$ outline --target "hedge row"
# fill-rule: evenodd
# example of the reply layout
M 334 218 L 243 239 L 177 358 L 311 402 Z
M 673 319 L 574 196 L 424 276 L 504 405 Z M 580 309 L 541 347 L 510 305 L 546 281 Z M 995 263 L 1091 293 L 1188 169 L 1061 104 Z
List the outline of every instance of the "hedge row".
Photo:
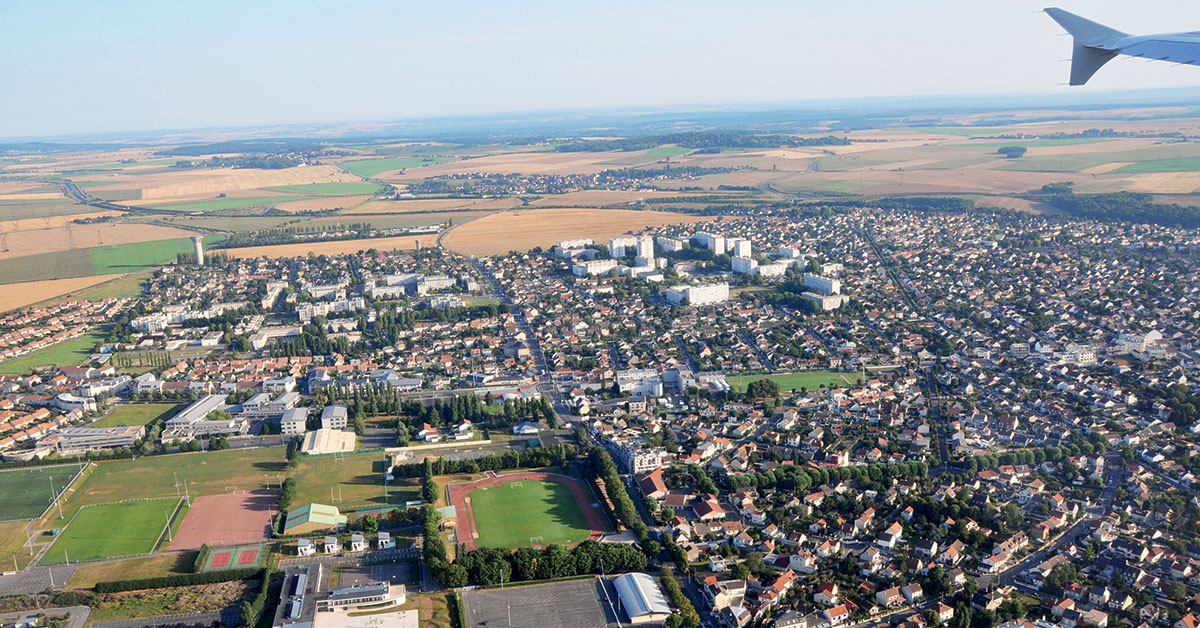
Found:
M 699 626 L 700 618 L 691 601 L 684 593 L 668 567 L 663 566 L 660 571 L 660 579 L 672 603 L 678 610 L 684 625 L 690 627 Z
M 255 625 L 258 621 L 264 609 L 267 599 L 271 573 L 268 569 L 263 569 L 261 577 L 261 585 L 255 597 L 249 602 L 244 602 L 241 608 L 242 614 L 240 625 L 244 627 Z
M 242 580 L 258 575 L 266 569 L 257 567 L 200 573 L 175 575 L 159 577 L 114 581 L 98 582 L 94 588 L 97 593 L 109 593 L 134 590 L 165 588 Z

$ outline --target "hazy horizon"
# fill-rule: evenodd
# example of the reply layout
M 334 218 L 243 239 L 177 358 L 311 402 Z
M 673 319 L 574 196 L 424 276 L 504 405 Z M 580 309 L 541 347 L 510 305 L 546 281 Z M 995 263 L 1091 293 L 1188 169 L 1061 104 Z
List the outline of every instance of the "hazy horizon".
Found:
M 866 0 L 844 4 L 760 2 L 738 7 L 710 2 L 646 6 L 623 3 L 579 7 L 536 2 L 399 6 L 372 1 L 333 5 L 290 3 L 177 5 L 140 2 L 111 6 L 74 2 L 48 7 L 31 3 L 0 5 L 0 57 L 5 58 L 10 98 L 0 101 L 0 137 L 24 138 L 159 130 L 364 122 L 599 109 L 779 106 L 830 99 L 942 96 L 1053 96 L 1084 101 L 1110 92 L 1200 86 L 1200 70 L 1122 57 L 1112 62 L 1085 87 L 1066 88 L 1070 40 L 1040 9 L 1050 3 L 1027 0 L 981 5 L 926 0 L 900 4 Z M 1190 5 L 1171 0 L 1138 5 L 1104 0 L 1062 7 L 1129 33 L 1141 34 L 1200 27 L 1200 16 L 1189 23 Z

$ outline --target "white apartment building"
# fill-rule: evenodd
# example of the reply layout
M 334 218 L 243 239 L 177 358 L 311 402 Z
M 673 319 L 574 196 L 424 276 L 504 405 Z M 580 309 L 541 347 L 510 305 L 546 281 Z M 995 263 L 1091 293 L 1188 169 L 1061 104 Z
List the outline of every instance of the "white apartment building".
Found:
M 752 258 L 744 257 L 733 257 L 731 260 L 731 268 L 734 273 L 741 274 L 752 274 L 758 266 L 758 262 Z
M 671 303 L 676 305 L 687 304 L 697 306 L 723 302 L 729 300 L 729 287 L 727 283 L 704 285 L 679 285 L 668 288 L 665 294 L 666 299 Z
M 593 260 L 575 263 L 572 267 L 572 271 L 574 275 L 579 276 L 599 275 L 607 273 L 617 266 L 617 261 L 610 259 L 604 259 L 600 260 Z
M 803 285 L 824 295 L 836 295 L 841 293 L 841 283 L 839 279 L 810 274 L 805 274 L 803 280 Z

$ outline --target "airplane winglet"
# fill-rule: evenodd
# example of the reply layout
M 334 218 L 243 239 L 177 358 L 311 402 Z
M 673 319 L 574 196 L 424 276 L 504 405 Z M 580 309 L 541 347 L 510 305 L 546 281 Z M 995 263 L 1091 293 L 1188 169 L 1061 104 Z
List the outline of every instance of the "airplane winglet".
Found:
M 1084 84 L 1106 63 L 1117 55 L 1117 51 L 1110 48 L 1111 43 L 1129 35 L 1124 33 L 1055 7 L 1043 9 L 1047 14 L 1072 35 L 1074 44 L 1069 85 L 1075 86 Z

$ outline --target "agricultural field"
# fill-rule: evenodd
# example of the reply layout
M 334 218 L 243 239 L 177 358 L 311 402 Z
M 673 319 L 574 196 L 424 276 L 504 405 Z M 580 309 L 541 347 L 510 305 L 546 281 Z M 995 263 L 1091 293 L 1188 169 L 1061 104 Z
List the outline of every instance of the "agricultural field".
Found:
M 523 205 L 521 199 L 512 197 L 485 199 L 463 198 L 429 198 L 388 201 L 373 201 L 363 204 L 343 213 L 343 215 L 402 214 L 407 213 L 419 213 L 496 210 L 511 209 Z
M 182 407 L 175 404 L 121 404 L 115 406 L 106 416 L 90 425 L 90 427 L 108 427 L 145 425 L 159 418 L 166 419 L 175 414 Z
M 178 202 L 152 205 L 156 209 L 163 209 L 188 213 L 193 212 L 208 212 L 255 207 L 271 207 L 278 203 L 308 200 L 314 197 L 292 196 L 264 196 L 262 197 L 236 198 L 224 198 L 200 201 Z
M 589 238 L 599 241 L 622 235 L 631 231 L 672 224 L 692 224 L 714 220 L 709 217 L 663 212 L 609 209 L 540 209 L 499 212 L 454 228 L 443 237 L 443 246 L 461 253 L 476 255 L 492 255 L 514 250 L 525 250 L 537 247 L 549 248 L 564 239 Z
M 1184 157 L 1178 158 L 1152 160 L 1128 164 L 1112 171 L 1117 174 L 1136 173 L 1181 172 L 1195 172 L 1200 171 L 1200 157 Z
M 72 366 L 78 366 L 89 357 L 96 346 L 103 338 L 103 334 L 96 332 L 90 332 L 43 349 L 5 361 L 0 363 L 0 375 L 16 375 L 29 373 L 38 367 L 49 366 L 53 367 Z
M 76 248 L 81 249 L 105 246 L 121 245 L 190 237 L 196 233 L 174 228 L 155 225 L 110 222 L 98 224 L 61 226 L 47 229 L 36 229 L 6 232 L 7 247 L 0 251 L 0 259 L 11 258 Z
M 104 284 L 120 276 L 108 275 L 106 276 L 91 276 L 17 283 L 0 284 L 0 313 L 43 302 L 74 293 L 79 291 L 82 298 L 91 294 L 89 288 L 96 285 L 95 290 L 102 291 Z M 103 298 L 103 296 L 95 296 L 94 298 Z M 0 273 L 4 272 L 0 266 Z
M 498 488 L 494 486 L 477 488 L 469 493 L 470 505 L 479 535 L 475 542 L 477 547 L 526 548 L 532 544 L 531 538 L 540 537 L 536 544 L 546 545 L 553 543 L 577 543 L 587 539 L 591 530 L 570 489 L 561 482 L 523 481 L 505 482 Z
M 140 500 L 89 506 L 79 511 L 40 560 L 39 564 L 46 565 L 72 561 L 85 562 L 110 558 L 146 554 L 154 550 L 160 537 L 164 535 L 168 520 L 183 505 L 183 498 Z
M 65 519 L 60 519 L 56 510 L 48 516 L 44 526 L 51 527 L 64 524 L 82 505 L 103 503 L 126 499 L 173 497 L 177 494 L 175 480 L 179 482 L 178 494 L 183 495 L 185 480 L 189 496 L 223 494 L 236 490 L 252 491 L 267 488 L 269 483 L 277 487 L 287 469 L 283 446 L 209 452 L 147 456 L 136 459 L 100 462 L 63 503 Z
M 303 200 L 288 201 L 275 204 L 273 209 L 284 212 L 291 213 L 320 212 L 350 210 L 370 200 L 374 196 L 368 195 L 359 195 L 357 196 L 338 196 L 307 198 Z
M 532 206 L 565 208 L 570 207 L 600 208 L 607 207 L 621 208 L 645 199 L 666 199 L 694 195 L 694 192 L 684 192 L 653 190 L 584 190 L 570 193 L 543 196 L 528 203 Z
M 165 169 L 151 172 L 123 171 L 108 177 L 110 185 L 89 187 L 88 192 L 103 199 L 114 195 L 129 196 L 129 200 L 162 203 L 209 200 L 220 194 L 234 196 L 243 191 L 265 190 L 274 187 L 360 181 L 358 177 L 346 173 L 331 164 L 278 169 L 224 168 Z
M 375 159 L 358 159 L 340 162 L 339 166 L 347 171 L 364 178 L 370 178 L 383 173 L 409 169 L 419 167 L 436 165 L 457 160 L 454 158 L 429 156 L 431 157 L 395 157 Z
M 389 237 L 301 243 L 220 249 L 217 251 L 235 258 L 247 258 L 266 257 L 270 258 L 301 257 L 309 254 L 324 255 L 334 255 L 352 253 L 374 249 L 382 251 L 389 250 L 404 250 L 415 249 L 419 241 L 425 246 L 433 246 L 437 239 L 436 233 L 422 236 L 397 236 Z
M 382 451 L 335 456 L 303 457 L 294 475 L 296 482 L 296 494 L 292 504 L 297 506 L 313 502 L 336 505 L 344 512 L 360 508 L 369 508 L 389 505 L 402 506 L 407 501 L 419 499 L 419 487 L 417 479 L 400 479 L 386 487 L 386 499 L 384 481 L 386 458 Z
M 134 272 L 156 267 L 176 260 L 178 253 L 193 253 L 194 245 L 190 238 L 180 238 L 176 239 L 93 248 L 93 274 L 108 274 Z M 206 246 L 222 241 L 224 237 L 217 235 L 210 235 L 203 238 Z
M 781 392 L 798 391 L 802 389 L 813 390 L 823 387 L 838 387 L 856 383 L 861 380 L 861 374 L 852 372 L 822 371 L 808 371 L 803 372 L 763 375 L 730 376 L 726 378 L 734 391 L 742 392 L 750 382 L 764 379 L 768 379 L 776 382 Z
M 321 183 L 271 187 L 266 189 L 280 192 L 305 196 L 335 196 L 372 195 L 382 191 L 384 186 L 368 182 L 338 182 L 336 183 Z
M 40 517 L 50 504 L 53 496 L 62 493 L 81 470 L 80 464 L 65 464 L 50 466 L 23 468 L 19 469 L 0 471 L 0 521 L 28 520 Z

